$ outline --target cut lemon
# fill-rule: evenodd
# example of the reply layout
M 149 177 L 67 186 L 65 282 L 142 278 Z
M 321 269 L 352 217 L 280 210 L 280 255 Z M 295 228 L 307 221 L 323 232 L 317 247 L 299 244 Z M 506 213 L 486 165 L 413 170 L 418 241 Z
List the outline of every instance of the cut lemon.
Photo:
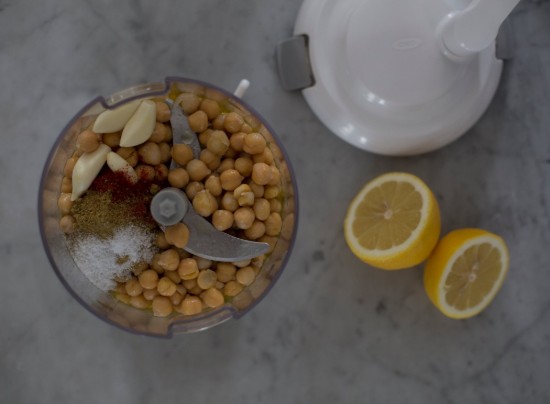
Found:
M 426 263 L 424 274 L 424 283 L 425 289 L 430 299 L 439 310 L 448 317 L 460 319 L 471 317 L 477 314 L 490 304 L 501 287 L 509 268 L 509 252 L 504 240 L 496 235 L 481 229 L 460 229 L 450 233 L 441 240 Z
M 405 173 L 387 173 L 376 178 L 365 185 L 350 204 L 345 220 L 344 227 L 346 242 L 354 254 L 363 261 L 375 267 L 386 269 L 402 269 L 415 266 L 427 259 L 439 239 L 440 229 L 440 214 L 437 202 L 432 192 L 422 180 L 413 175 Z

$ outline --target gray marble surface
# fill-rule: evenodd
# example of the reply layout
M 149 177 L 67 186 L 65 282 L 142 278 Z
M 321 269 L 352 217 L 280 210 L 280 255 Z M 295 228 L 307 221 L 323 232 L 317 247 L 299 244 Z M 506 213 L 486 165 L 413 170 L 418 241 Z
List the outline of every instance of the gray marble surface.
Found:
M 0 403 L 149 403 L 174 402 L 215 403 L 550 403 L 550 270 L 549 266 L 550 224 L 550 1 L 523 0 L 511 17 L 515 41 L 515 58 L 507 64 L 496 98 L 477 125 L 460 140 L 436 152 L 412 158 L 384 158 L 355 149 L 331 134 L 315 117 L 300 94 L 283 92 L 278 81 L 274 56 L 275 44 L 291 34 L 300 0 L 88 1 L 0 0 L 0 115 L 2 143 L 0 150 L 0 261 Z M 278 132 L 293 162 L 300 191 L 300 225 L 294 251 L 285 272 L 270 294 L 248 315 L 205 332 L 163 340 L 132 335 L 99 321 L 69 296 L 46 261 L 38 231 L 36 205 L 39 177 L 49 149 L 64 124 L 90 99 L 137 83 L 161 80 L 171 74 L 206 80 L 231 90 L 244 76 L 253 83 L 245 97 Z M 511 272 L 495 302 L 478 317 L 464 321 L 447 320 L 429 303 L 422 286 L 422 268 L 390 273 L 371 268 L 358 261 L 345 246 L 342 224 L 348 202 L 365 182 L 379 173 L 397 170 L 412 172 L 424 178 L 438 196 L 443 216 L 443 233 L 458 227 L 482 227 L 503 235 L 511 249 Z

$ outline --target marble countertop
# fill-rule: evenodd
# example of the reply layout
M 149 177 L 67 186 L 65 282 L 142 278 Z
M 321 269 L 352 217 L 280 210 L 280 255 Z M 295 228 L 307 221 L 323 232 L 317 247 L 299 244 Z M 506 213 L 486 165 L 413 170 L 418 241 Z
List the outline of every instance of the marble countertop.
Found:
M 417 157 L 401 158 L 382 157 L 353 148 L 330 133 L 313 114 L 300 93 L 285 93 L 279 83 L 274 54 L 276 43 L 291 35 L 300 0 L 207 0 L 132 2 L 54 0 L 46 2 L 0 0 L 0 118 L 3 142 L 0 151 L 0 257 L 3 264 L 0 275 L 0 403 L 155 403 L 180 401 L 202 403 L 550 403 L 550 254 L 550 1 L 523 0 L 511 17 L 515 46 L 515 57 L 507 63 L 497 95 L 483 117 L 463 138 L 438 151 Z M 163 340 L 132 335 L 100 321 L 73 300 L 52 271 L 42 247 L 38 231 L 36 205 L 39 177 L 48 152 L 63 125 L 90 99 L 138 83 L 163 80 L 169 74 L 201 79 L 231 90 L 245 77 L 253 83 L 245 97 L 274 127 L 291 157 L 300 191 L 300 219 L 298 236 L 288 267 L 268 296 L 245 317 L 200 333 Z M 394 273 L 376 270 L 356 260 L 344 242 L 342 224 L 348 202 L 364 183 L 378 174 L 399 169 L 421 176 L 435 192 L 443 214 L 443 233 L 459 227 L 483 227 L 505 237 L 511 250 L 511 272 L 493 305 L 479 316 L 462 322 L 445 318 L 430 304 L 422 285 L 422 267 Z

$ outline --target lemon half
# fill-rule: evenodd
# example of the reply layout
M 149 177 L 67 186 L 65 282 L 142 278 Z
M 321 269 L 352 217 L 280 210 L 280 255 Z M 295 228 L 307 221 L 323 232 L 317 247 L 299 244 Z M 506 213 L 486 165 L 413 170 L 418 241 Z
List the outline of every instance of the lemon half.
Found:
M 361 260 L 375 267 L 386 269 L 402 269 L 415 266 L 427 259 L 438 241 L 440 233 L 440 213 L 438 204 L 432 192 L 421 179 L 411 174 L 394 172 L 382 175 L 372 180 L 364 186 L 350 204 L 346 216 L 344 226 L 345 239 L 352 252 Z
M 439 310 L 448 317 L 460 319 L 471 317 L 479 313 L 489 305 L 501 287 L 509 268 L 509 253 L 505 242 L 501 237 L 481 229 L 460 229 L 450 233 L 441 240 L 426 263 L 424 274 L 424 283 L 425 289 L 430 299 Z

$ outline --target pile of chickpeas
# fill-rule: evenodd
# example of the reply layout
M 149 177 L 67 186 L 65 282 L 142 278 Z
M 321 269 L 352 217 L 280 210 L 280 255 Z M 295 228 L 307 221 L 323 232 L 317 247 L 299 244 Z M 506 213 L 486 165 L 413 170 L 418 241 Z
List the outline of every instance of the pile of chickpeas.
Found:
M 281 176 L 268 142 L 237 110 L 227 111 L 219 101 L 202 97 L 192 93 L 181 93 L 177 99 L 187 117 L 190 128 L 197 134 L 202 149 L 199 158 L 195 160 L 191 147 L 181 144 L 172 145 L 172 132 L 169 123 L 171 111 L 163 100 L 156 100 L 156 122 L 154 132 L 146 142 L 135 147 L 119 147 L 121 133 L 96 134 L 87 129 L 77 137 L 77 151 L 67 162 L 58 205 L 62 215 L 60 227 L 66 234 L 75 231 L 75 222 L 70 213 L 72 204 L 70 200 L 72 168 L 81 154 L 95 150 L 101 141 L 132 165 L 140 179 L 167 183 L 184 191 L 198 214 L 210 221 L 215 228 L 245 239 L 269 243 L 272 250 L 282 230 L 282 207 Z M 151 262 L 141 263 L 134 268 L 131 278 L 117 283 L 115 295 L 118 300 L 140 309 L 151 309 L 155 316 L 166 317 L 175 312 L 186 315 L 192 315 L 221 306 L 254 282 L 265 259 L 264 255 L 245 261 L 229 263 L 212 261 L 192 255 L 178 247 L 178 238 L 159 230 L 154 243 L 158 250 Z M 167 166 L 173 158 L 179 167 L 171 169 Z

